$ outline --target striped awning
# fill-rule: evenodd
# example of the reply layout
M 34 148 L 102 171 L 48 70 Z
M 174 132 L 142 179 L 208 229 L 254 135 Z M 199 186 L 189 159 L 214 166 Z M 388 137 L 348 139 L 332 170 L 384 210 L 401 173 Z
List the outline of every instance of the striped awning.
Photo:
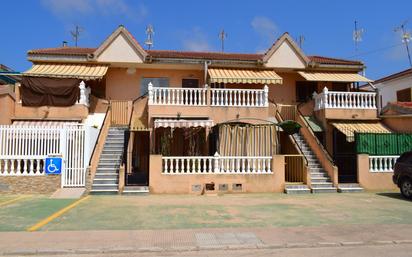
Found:
M 325 72 L 309 72 L 299 71 L 298 73 L 308 81 L 316 81 L 337 82 L 371 82 L 373 81 L 359 74 L 355 73 L 347 73 Z
M 210 83 L 236 83 L 259 84 L 282 84 L 282 78 L 272 70 L 266 70 L 244 69 L 235 69 L 213 68 L 209 68 L 208 73 L 210 77 Z
M 23 73 L 23 75 L 28 76 L 46 77 L 65 78 L 75 78 L 85 80 L 100 79 L 106 74 L 108 67 L 107 65 L 85 64 L 66 64 L 47 63 L 43 64 L 34 64 L 30 69 Z
M 190 120 L 178 119 L 180 120 L 174 119 L 156 119 L 154 122 L 154 126 L 155 128 L 164 127 L 178 128 L 197 127 L 210 127 L 214 126 L 213 120 Z
M 332 123 L 332 125 L 346 136 L 346 140 L 349 142 L 354 142 L 354 136 L 355 132 L 360 133 L 391 133 L 391 131 L 382 124 L 379 122 L 369 123 L 365 122 L 347 123 L 341 123 L 336 122 Z
M 12 124 L 12 126 L 16 126 L 21 127 L 19 126 L 28 127 L 54 127 L 73 126 L 79 125 L 81 124 L 77 122 L 59 121 L 36 121 L 30 120 L 32 121 L 23 120 L 25 121 L 14 121 Z

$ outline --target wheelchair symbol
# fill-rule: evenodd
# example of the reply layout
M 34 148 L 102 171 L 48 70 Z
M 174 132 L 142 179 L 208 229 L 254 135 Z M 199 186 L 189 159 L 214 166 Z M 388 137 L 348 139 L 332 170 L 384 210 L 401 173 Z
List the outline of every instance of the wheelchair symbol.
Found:
M 50 173 L 54 173 L 59 171 L 59 170 L 55 164 L 53 163 L 53 159 L 50 159 L 50 163 L 47 167 L 48 172 Z
M 45 161 L 45 166 L 44 166 L 46 174 L 61 174 L 62 170 L 62 159 L 58 157 L 47 157 Z

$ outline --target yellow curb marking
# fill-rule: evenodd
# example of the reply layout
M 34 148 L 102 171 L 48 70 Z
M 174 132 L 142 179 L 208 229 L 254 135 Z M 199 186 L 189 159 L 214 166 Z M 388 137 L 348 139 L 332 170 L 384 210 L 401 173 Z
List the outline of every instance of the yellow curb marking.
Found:
M 89 198 L 89 196 L 87 196 L 85 197 L 80 199 L 69 205 L 58 211 L 46 218 L 42 220 L 36 224 L 28 228 L 26 231 L 31 232 L 35 231 L 39 229 L 47 224 L 65 213 L 78 205 L 82 202 Z
M 28 197 L 29 196 L 20 196 L 14 199 L 8 200 L 0 203 L 0 207 L 13 203 L 19 201 Z

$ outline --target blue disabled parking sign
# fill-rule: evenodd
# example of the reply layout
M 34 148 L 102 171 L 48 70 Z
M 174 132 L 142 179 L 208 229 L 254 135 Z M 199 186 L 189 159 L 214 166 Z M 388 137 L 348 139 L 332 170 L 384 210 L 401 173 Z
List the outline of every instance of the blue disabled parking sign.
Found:
M 62 170 L 62 158 L 60 157 L 47 157 L 45 161 L 45 173 L 49 175 L 52 174 L 61 174 Z

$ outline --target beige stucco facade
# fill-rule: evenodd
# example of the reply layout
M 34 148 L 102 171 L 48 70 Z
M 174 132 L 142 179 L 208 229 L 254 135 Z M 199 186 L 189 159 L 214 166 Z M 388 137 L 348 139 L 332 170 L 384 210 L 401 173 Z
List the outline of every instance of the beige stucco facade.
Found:
M 162 174 L 162 160 L 161 155 L 150 155 L 149 187 L 151 193 L 185 194 L 192 193 L 198 194 L 203 192 L 208 193 L 238 193 L 279 192 L 283 192 L 285 183 L 285 161 L 283 155 L 276 155 L 272 157 L 272 174 L 244 174 L 240 175 L 236 174 L 182 174 L 178 175 Z M 205 192 L 205 184 L 215 184 L 215 190 L 211 192 Z M 228 191 L 219 191 L 219 184 L 228 184 Z M 233 190 L 232 184 L 241 184 L 241 190 Z M 196 185 L 200 185 L 202 189 L 199 191 L 193 191 L 191 187 Z
M 360 154 L 357 156 L 358 170 L 358 177 L 359 183 L 364 189 L 369 190 L 377 191 L 378 190 L 397 190 L 397 185 L 394 184 L 392 180 L 393 172 L 370 172 L 369 165 L 369 155 L 365 154 Z

